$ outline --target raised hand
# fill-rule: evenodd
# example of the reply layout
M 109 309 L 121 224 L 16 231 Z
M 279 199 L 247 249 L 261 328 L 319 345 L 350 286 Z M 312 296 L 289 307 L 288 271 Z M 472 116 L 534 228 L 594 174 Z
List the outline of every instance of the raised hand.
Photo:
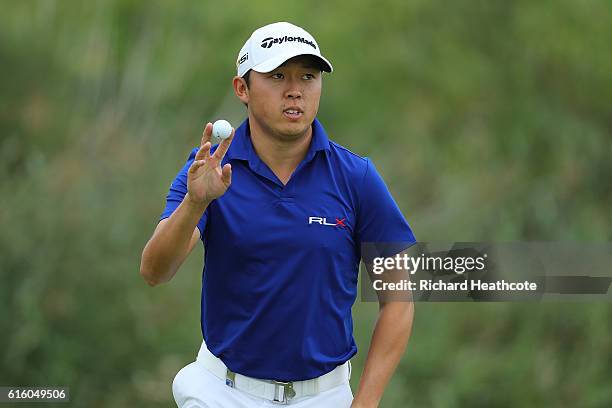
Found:
M 201 141 L 201 146 L 195 157 L 194 161 L 188 171 L 187 176 L 187 186 L 189 199 L 194 202 L 200 204 L 207 204 L 224 194 L 231 183 L 231 166 L 228 162 L 221 168 L 221 162 L 227 151 L 234 137 L 235 129 L 233 129 L 230 137 L 222 141 L 214 153 L 210 155 L 212 131 L 212 125 L 210 122 L 206 124 Z

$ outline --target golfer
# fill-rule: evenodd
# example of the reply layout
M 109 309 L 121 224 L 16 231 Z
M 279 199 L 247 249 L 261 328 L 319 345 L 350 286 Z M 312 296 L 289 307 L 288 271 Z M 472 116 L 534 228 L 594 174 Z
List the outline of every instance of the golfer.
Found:
M 173 393 L 178 407 L 271 407 L 281 403 L 296 407 L 376 407 L 405 349 L 412 328 L 413 303 L 380 301 L 379 313 L 358 388 L 354 397 L 349 384 L 351 357 L 356 354 L 351 308 L 355 300 L 362 243 L 389 242 L 402 243 L 404 249 L 416 242 L 413 233 L 371 161 L 353 153 L 329 139 L 325 129 L 316 117 L 322 92 L 323 72 L 332 73 L 332 64 L 322 56 L 318 43 L 306 30 L 284 21 L 256 29 L 238 53 L 233 90 L 248 112 L 246 120 L 217 146 L 211 146 L 212 124 L 206 124 L 199 148 L 195 148 L 171 185 L 162 218 L 142 253 L 140 273 L 151 286 L 169 281 L 200 239 L 205 248 L 201 304 L 201 325 L 203 341 L 196 360 L 179 371 L 173 382 Z

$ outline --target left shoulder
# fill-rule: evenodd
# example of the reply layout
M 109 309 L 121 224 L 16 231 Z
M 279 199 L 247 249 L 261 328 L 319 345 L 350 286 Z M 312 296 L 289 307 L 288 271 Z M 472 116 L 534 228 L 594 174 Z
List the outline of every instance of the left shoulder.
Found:
M 353 160 L 358 161 L 365 162 L 366 158 L 355 153 L 343 146 L 332 140 L 329 140 L 330 148 L 332 152 L 345 158 L 349 160 Z
M 341 169 L 344 171 L 350 172 L 356 176 L 363 176 L 365 173 L 369 165 L 369 159 L 353 152 L 347 148 L 329 139 L 330 150 L 329 151 L 331 160 L 335 162 L 337 169 Z

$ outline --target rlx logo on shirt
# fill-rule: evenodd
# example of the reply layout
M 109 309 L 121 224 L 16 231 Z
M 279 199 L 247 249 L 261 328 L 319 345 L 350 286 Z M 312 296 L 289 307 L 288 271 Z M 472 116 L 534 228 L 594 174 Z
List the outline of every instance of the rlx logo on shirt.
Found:
M 328 222 L 326 217 L 322 217 L 310 216 L 308 220 L 308 225 L 314 224 L 318 224 L 328 226 L 334 226 L 347 228 L 344 222 L 346 218 L 342 218 L 342 219 L 335 218 L 336 223 L 332 223 Z

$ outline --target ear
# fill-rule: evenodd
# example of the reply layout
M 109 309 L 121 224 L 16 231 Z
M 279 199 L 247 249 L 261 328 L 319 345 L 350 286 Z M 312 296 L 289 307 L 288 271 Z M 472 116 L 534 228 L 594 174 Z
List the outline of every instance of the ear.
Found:
M 242 103 L 249 104 L 249 92 L 248 87 L 245 80 L 238 76 L 233 77 L 233 85 L 234 91 L 236 95 Z

